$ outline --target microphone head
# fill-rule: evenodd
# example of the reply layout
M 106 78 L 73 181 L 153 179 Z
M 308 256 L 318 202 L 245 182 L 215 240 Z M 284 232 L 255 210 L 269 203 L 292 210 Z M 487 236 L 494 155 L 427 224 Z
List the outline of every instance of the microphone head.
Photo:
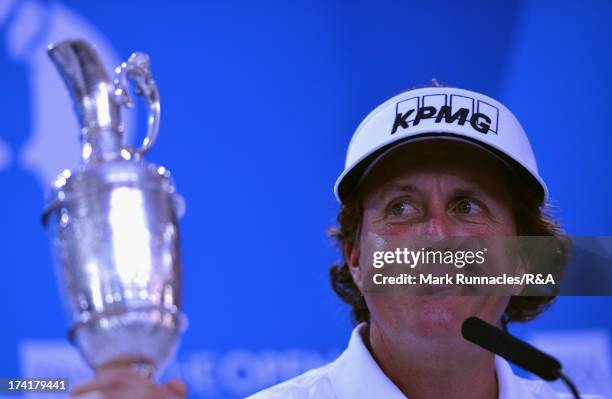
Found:
M 463 322 L 461 332 L 463 337 L 467 340 L 493 353 L 498 355 L 547 381 L 552 381 L 559 378 L 562 366 L 558 360 L 551 356 L 544 353 L 525 342 L 520 340 L 492 325 L 476 317 L 470 317 Z

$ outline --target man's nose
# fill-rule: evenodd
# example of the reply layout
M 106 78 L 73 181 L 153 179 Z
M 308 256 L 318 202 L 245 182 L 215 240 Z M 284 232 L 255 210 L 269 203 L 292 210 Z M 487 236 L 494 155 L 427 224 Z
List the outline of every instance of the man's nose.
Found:
M 444 237 L 452 235 L 453 226 L 451 221 L 446 213 L 442 211 L 436 211 L 431 213 L 427 219 L 424 224 L 424 229 L 423 233 L 425 236 L 438 237 Z

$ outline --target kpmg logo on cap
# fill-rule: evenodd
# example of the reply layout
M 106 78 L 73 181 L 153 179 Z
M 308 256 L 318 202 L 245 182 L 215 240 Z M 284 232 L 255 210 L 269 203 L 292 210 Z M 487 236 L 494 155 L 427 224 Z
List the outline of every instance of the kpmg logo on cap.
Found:
M 429 94 L 431 95 L 416 96 L 396 103 L 396 114 L 391 133 L 395 134 L 399 129 L 405 129 L 417 125 L 424 120 L 431 119 L 436 123 L 456 124 L 462 126 L 468 123 L 476 131 L 483 134 L 488 134 L 489 132 L 498 133 L 498 125 L 499 109 L 485 101 L 466 96 L 455 94 Z

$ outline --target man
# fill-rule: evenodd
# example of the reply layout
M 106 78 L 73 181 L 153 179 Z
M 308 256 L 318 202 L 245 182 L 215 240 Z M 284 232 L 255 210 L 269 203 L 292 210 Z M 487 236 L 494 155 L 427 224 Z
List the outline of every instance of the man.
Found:
M 470 296 L 426 296 L 378 294 L 367 289 L 371 259 L 361 253 L 366 242 L 373 237 L 393 237 L 397 240 L 424 237 L 546 235 L 564 241 L 559 226 L 542 213 L 547 193 L 545 184 L 539 176 L 532 150 L 522 127 L 506 107 L 491 98 L 470 91 L 443 87 L 428 87 L 405 92 L 387 101 L 369 114 L 357 129 L 349 146 L 345 170 L 336 183 L 335 193 L 341 204 L 338 229 L 332 233 L 344 253 L 344 263 L 331 268 L 332 285 L 337 294 L 352 306 L 354 320 L 359 323 L 353 331 L 348 347 L 334 362 L 254 395 L 251 399 L 294 398 L 380 399 L 403 398 L 417 399 L 438 398 L 505 399 L 556 398 L 557 394 L 544 382 L 527 380 L 515 376 L 508 363 L 462 338 L 461 326 L 466 317 L 475 316 L 503 328 L 508 321 L 526 321 L 536 316 L 550 304 L 552 297 Z
M 550 304 L 552 297 L 378 295 L 368 289 L 369 267 L 365 246 L 371 238 L 413 239 L 417 237 L 494 236 L 535 235 L 564 239 L 559 227 L 542 212 L 547 196 L 546 187 L 538 174 L 535 160 L 525 133 L 510 111 L 493 99 L 477 93 L 459 89 L 434 86 L 408 91 L 390 99 L 367 116 L 355 133 L 349 146 L 345 170 L 336 182 L 335 193 L 341 204 L 338 229 L 332 233 L 342 250 L 344 262 L 331 268 L 332 286 L 340 297 L 351 305 L 356 326 L 346 350 L 334 362 L 254 395 L 252 399 L 292 398 L 383 399 L 400 398 L 541 399 L 558 397 L 545 382 L 524 380 L 515 376 L 507 362 L 464 340 L 460 332 L 462 321 L 473 315 L 500 327 L 509 321 L 526 321 L 536 316 Z M 176 380 L 159 386 L 125 367 L 98 371 L 95 379 L 75 389 L 75 397 L 182 398 L 186 387 Z

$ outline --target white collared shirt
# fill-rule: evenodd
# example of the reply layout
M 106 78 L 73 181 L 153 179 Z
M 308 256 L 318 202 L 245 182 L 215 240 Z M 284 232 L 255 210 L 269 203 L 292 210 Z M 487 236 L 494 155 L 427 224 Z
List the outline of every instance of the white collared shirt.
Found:
M 384 373 L 371 355 L 363 341 L 362 334 L 367 328 L 367 323 L 362 323 L 353 330 L 347 349 L 334 361 L 324 366 L 309 371 L 299 376 L 255 394 L 248 399 L 351 399 L 406 399 L 406 397 Z M 548 399 L 571 398 L 571 395 L 555 393 L 545 381 L 523 379 L 515 375 L 507 361 L 500 357 L 495 356 L 495 366 L 498 383 L 499 399 Z

